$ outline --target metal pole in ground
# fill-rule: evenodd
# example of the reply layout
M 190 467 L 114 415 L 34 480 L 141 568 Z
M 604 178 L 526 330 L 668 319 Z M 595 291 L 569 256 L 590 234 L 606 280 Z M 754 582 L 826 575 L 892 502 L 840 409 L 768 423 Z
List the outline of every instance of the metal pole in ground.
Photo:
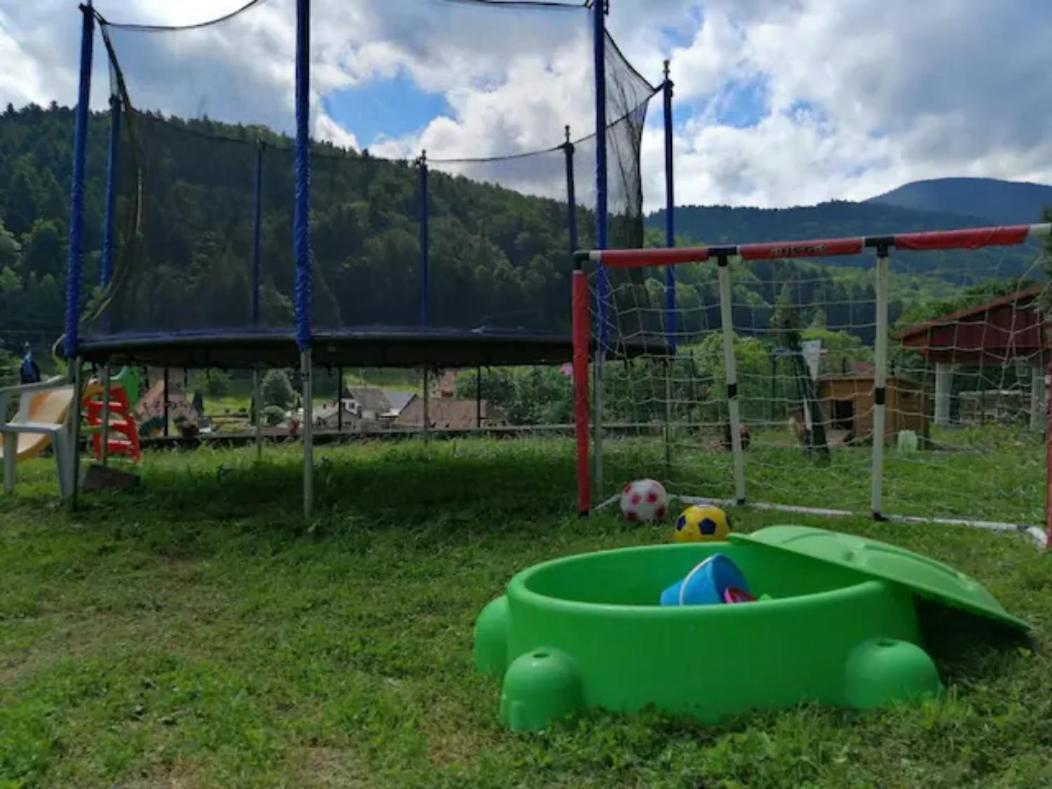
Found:
M 253 418 L 255 453 L 257 462 L 261 461 L 262 457 L 262 413 L 263 407 L 261 393 L 261 385 L 259 369 L 257 368 L 253 370 Z
M 676 277 L 673 265 L 666 265 L 665 270 L 665 328 L 666 338 L 665 367 L 665 409 L 664 444 L 666 477 L 671 475 L 671 451 L 673 411 L 673 390 L 672 381 L 677 342 Z M 673 83 L 670 78 L 670 62 L 667 58 L 664 62 L 663 107 L 665 182 L 666 199 L 665 212 L 665 246 L 671 248 L 675 246 L 675 218 L 673 124 L 672 104 L 673 94 Z
M 342 433 L 343 429 L 343 407 L 342 403 L 343 379 L 343 367 L 337 367 L 337 395 L 336 399 L 337 411 L 337 427 L 338 433 Z
M 111 407 L 110 403 L 111 381 L 111 368 L 108 362 L 103 365 L 101 377 L 102 385 L 102 396 L 100 461 L 103 466 L 108 466 Z
M 888 245 L 882 244 L 877 246 L 877 252 L 875 272 L 876 276 L 875 356 L 874 365 L 874 394 L 871 483 L 871 513 L 875 519 L 881 520 L 883 469 L 885 442 L 888 314 L 888 274 L 889 270 Z
M 303 412 L 303 419 L 301 424 L 304 457 L 303 461 L 304 487 L 304 518 L 309 521 L 312 517 L 314 498 L 313 471 L 313 415 L 312 398 L 313 394 L 312 377 L 312 361 L 311 352 L 309 348 L 301 352 L 301 365 Z
M 426 366 L 423 370 L 423 426 L 425 443 L 430 443 L 431 438 L 430 401 L 430 371 Z
M 746 502 L 744 459 L 740 428 L 741 424 L 734 342 L 731 284 L 728 255 L 719 255 L 718 260 L 718 284 L 725 370 L 730 437 L 733 456 L 735 499 L 740 506 Z
M 163 370 L 163 397 L 162 401 L 163 419 L 162 433 L 165 438 L 169 437 L 170 431 L 169 427 L 170 409 L 170 383 L 169 368 L 165 367 Z
M 83 390 L 83 362 L 81 356 L 74 358 L 73 379 L 74 398 L 69 413 L 69 417 L 72 421 L 71 430 L 72 438 L 71 442 L 72 446 L 69 454 L 71 467 L 69 471 L 70 508 L 74 511 L 77 507 L 80 482 L 79 464 L 80 460 L 81 419 L 82 416 L 81 405 Z

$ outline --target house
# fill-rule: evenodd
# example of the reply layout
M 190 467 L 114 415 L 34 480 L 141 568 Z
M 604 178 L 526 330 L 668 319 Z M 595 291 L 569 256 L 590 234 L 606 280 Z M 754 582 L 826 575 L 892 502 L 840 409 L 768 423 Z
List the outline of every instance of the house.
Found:
M 381 415 L 383 419 L 393 421 L 400 415 L 416 395 L 411 392 L 384 390 L 384 394 L 390 406 L 388 411 Z
M 428 416 L 431 428 L 439 430 L 467 430 L 479 427 L 485 428 L 507 425 L 506 417 L 500 409 L 493 406 L 486 400 L 479 401 L 457 399 L 450 397 L 441 397 L 430 400 Z M 397 427 L 407 429 L 420 429 L 424 427 L 424 399 L 414 395 L 393 424 Z
M 359 416 L 362 421 L 377 421 L 385 414 L 391 410 L 391 404 L 384 390 L 376 387 L 356 386 L 345 388 L 343 398 L 355 401 L 358 405 L 360 411 Z
M 874 395 L 874 376 L 870 365 L 858 365 L 858 369 L 853 369 L 845 374 L 823 376 L 818 382 L 817 397 L 827 431 L 843 431 L 843 436 L 860 439 L 872 437 L 873 431 Z M 903 377 L 888 377 L 886 381 L 885 440 L 889 439 L 906 430 L 912 431 L 925 438 L 929 437 L 928 396 L 923 385 Z
M 1049 361 L 1049 325 L 1042 315 L 1037 302 L 1044 286 L 1036 286 L 993 299 L 978 305 L 942 315 L 898 332 L 896 337 L 904 348 L 918 352 L 927 362 L 935 364 L 934 401 L 934 420 L 937 425 L 950 424 L 954 377 L 960 368 L 1003 368 L 1010 365 L 1030 371 L 1029 402 L 1028 409 L 1031 429 L 1044 430 L 1047 396 L 1045 371 Z M 961 418 L 982 421 L 982 415 L 990 411 L 999 413 L 998 406 L 986 402 L 997 397 L 976 394 L 968 397 L 961 391 L 959 399 Z
M 338 404 L 334 402 L 326 403 L 314 409 L 314 425 L 320 429 L 354 431 L 358 429 L 361 421 L 361 410 L 359 404 L 354 399 L 346 398 L 341 400 Z

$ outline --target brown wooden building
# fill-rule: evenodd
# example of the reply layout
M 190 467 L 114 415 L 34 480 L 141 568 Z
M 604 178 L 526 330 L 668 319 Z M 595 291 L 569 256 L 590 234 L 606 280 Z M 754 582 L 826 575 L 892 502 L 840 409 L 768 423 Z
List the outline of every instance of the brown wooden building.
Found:
M 827 431 L 843 438 L 861 440 L 873 437 L 874 379 L 872 372 L 857 370 L 849 374 L 823 377 L 818 381 L 818 397 Z M 921 384 L 905 378 L 888 377 L 886 383 L 885 440 L 891 440 L 901 431 L 910 430 L 925 438 L 929 437 L 928 395 Z
M 1002 367 L 1007 365 L 1030 366 L 1032 373 L 1029 389 L 1031 428 L 1043 430 L 1047 398 L 1045 376 L 1049 358 L 1049 322 L 1044 319 L 1037 302 L 1044 286 L 1034 286 L 964 309 L 943 315 L 899 332 L 896 337 L 903 347 L 914 350 L 935 366 L 934 421 L 938 426 L 950 423 L 953 376 L 958 368 Z

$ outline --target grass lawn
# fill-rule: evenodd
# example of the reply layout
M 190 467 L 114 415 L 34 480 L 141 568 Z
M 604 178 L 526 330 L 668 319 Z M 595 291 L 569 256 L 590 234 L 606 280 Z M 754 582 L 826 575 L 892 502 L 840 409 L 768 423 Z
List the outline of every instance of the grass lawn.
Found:
M 319 517 L 308 527 L 301 521 L 297 450 L 270 449 L 266 463 L 254 466 L 251 450 L 148 455 L 142 469 L 145 485 L 133 493 L 88 496 L 73 517 L 56 505 L 51 467 L 45 460 L 25 465 L 16 497 L 0 497 L 0 786 L 43 785 L 81 786 L 630 786 L 1031 787 L 1052 785 L 1052 659 L 1045 648 L 1052 625 L 1052 563 L 1026 539 L 964 528 L 876 524 L 864 519 L 822 520 L 745 511 L 733 513 L 742 531 L 788 520 L 873 535 L 931 555 L 977 577 L 1012 611 L 1035 626 L 1037 650 L 974 648 L 941 663 L 948 694 L 922 706 L 861 713 L 810 706 L 740 717 L 713 728 L 648 712 L 630 716 L 589 713 L 537 735 L 512 735 L 497 720 L 499 684 L 474 673 L 471 655 L 473 618 L 518 569 L 568 553 L 668 540 L 668 526 L 631 526 L 608 514 L 581 521 L 573 515 L 572 446 L 566 440 L 374 444 L 318 450 Z M 668 670 L 704 670 L 704 655 L 683 655 L 688 666 Z

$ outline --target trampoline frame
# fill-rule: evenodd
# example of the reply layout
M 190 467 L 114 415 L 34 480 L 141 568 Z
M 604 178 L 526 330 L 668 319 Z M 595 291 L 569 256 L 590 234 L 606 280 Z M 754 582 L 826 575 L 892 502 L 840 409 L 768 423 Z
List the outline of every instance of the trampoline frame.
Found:
M 85 362 L 102 365 L 104 379 L 114 363 L 191 367 L 237 367 L 255 370 L 268 366 L 299 367 L 303 383 L 304 517 L 309 520 L 313 510 L 313 479 L 311 398 L 313 365 L 423 368 L 568 363 L 573 357 L 572 329 L 560 334 L 523 330 L 449 330 L 430 327 L 428 297 L 427 161 L 423 154 L 418 162 L 420 177 L 421 294 L 419 327 L 365 327 L 344 331 L 315 330 L 311 324 L 310 173 L 309 105 L 311 0 L 296 0 L 295 107 L 295 212 L 293 228 L 295 271 L 295 326 L 285 331 L 259 327 L 259 195 L 262 185 L 259 151 L 257 163 L 253 272 L 257 282 L 251 307 L 256 328 L 228 332 L 219 330 L 198 332 L 80 335 L 82 288 L 82 254 L 86 145 L 95 21 L 107 24 L 88 0 L 80 8 L 82 15 L 79 83 L 74 136 L 67 271 L 64 347 L 79 402 Z M 596 246 L 605 248 L 608 236 L 606 156 L 606 3 L 591 4 L 595 98 L 596 136 Z M 106 191 L 102 286 L 108 285 L 113 269 L 113 213 L 115 202 L 118 125 L 123 111 L 119 101 L 111 100 L 111 132 Z M 567 129 L 567 141 L 561 146 L 566 156 L 569 243 L 567 274 L 571 272 L 577 237 L 572 158 L 575 150 Z M 71 506 L 76 507 L 79 484 L 79 453 L 74 453 Z M 595 357 L 599 376 L 608 340 L 604 335 Z M 666 113 L 670 113 L 671 85 L 665 66 Z M 80 439 L 77 409 L 72 409 L 74 440 Z M 652 340 L 649 348 L 628 346 L 627 353 L 654 351 Z M 599 310 L 605 309 L 604 289 L 600 296 Z M 672 152 L 670 135 L 665 150 Z M 666 117 L 666 136 L 672 127 Z M 666 186 L 671 190 L 671 170 Z

